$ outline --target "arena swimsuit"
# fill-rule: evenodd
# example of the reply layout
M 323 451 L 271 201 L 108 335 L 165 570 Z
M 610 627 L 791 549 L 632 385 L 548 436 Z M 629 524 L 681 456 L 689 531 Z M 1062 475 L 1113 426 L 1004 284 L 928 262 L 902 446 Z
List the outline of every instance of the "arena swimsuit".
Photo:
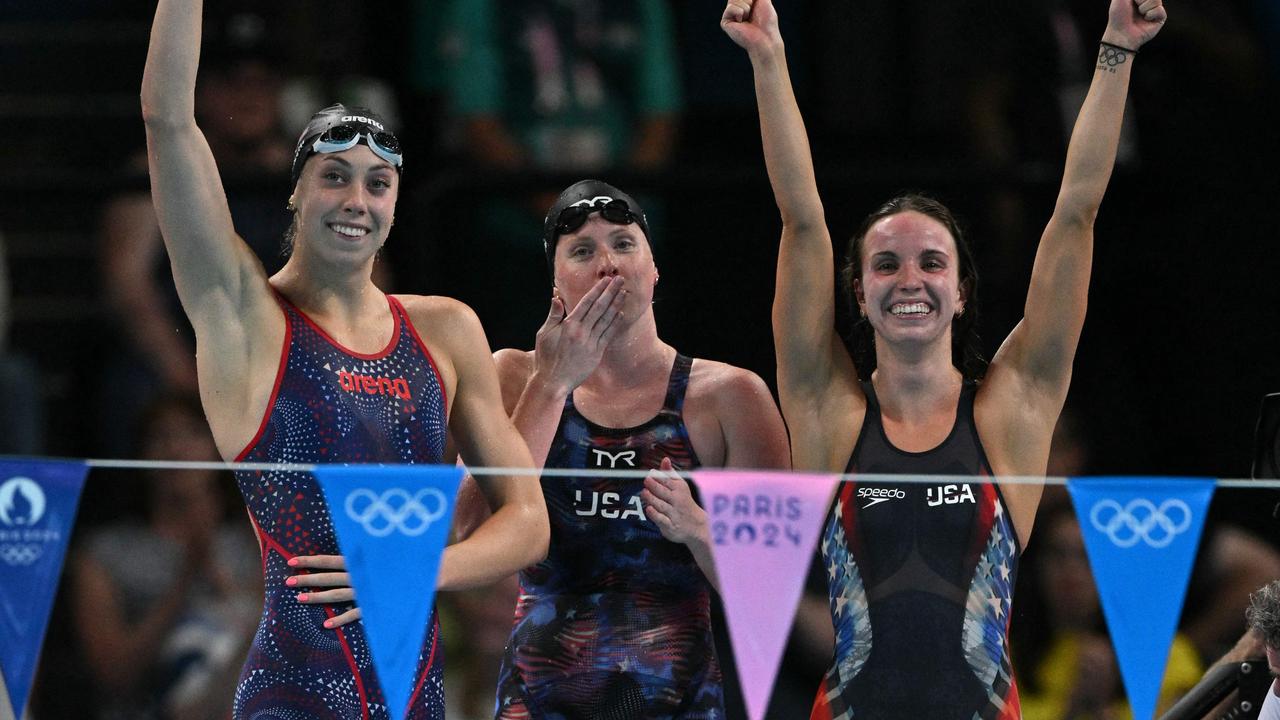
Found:
M 827 572 L 831 614 L 836 634 L 835 658 L 820 687 L 811 720 L 881 720 L 915 718 L 934 720 L 1016 720 L 1021 714 L 1008 648 L 1008 625 L 1020 547 L 999 488 L 995 484 L 949 483 L 934 485 L 847 482 L 837 492 L 820 545 Z M 867 406 L 863 427 L 849 463 L 849 473 L 976 475 L 989 477 L 992 473 L 973 421 L 974 383 L 964 384 L 952 432 L 941 445 L 924 453 L 908 453 L 893 446 L 886 437 L 874 388 L 864 381 Z
M 342 347 L 292 304 L 278 295 L 287 323 L 280 368 L 261 429 L 237 459 L 252 462 L 324 463 L 440 463 L 445 452 L 446 401 L 443 383 L 430 355 L 400 302 L 387 296 L 395 329 L 388 347 L 373 355 L 361 354 Z M 348 609 L 350 605 L 305 605 L 297 602 L 298 589 L 285 586 L 285 578 L 297 573 L 286 564 L 294 556 L 339 553 L 327 507 L 315 478 L 307 472 L 237 472 L 237 480 L 262 546 L 265 601 L 261 620 L 237 687 L 232 711 L 235 720 L 401 719 L 402 709 L 389 710 L 372 665 L 361 622 L 330 630 L 321 626 L 325 620 Z M 443 659 L 434 612 L 421 649 L 408 718 L 438 720 L 444 718 Z
M 551 525 L 549 557 L 520 573 L 520 591 L 513 630 L 501 668 L 495 714 L 501 720 L 614 720 L 676 718 L 691 720 L 721 720 L 724 716 L 721 676 L 712 638 L 709 586 L 686 546 L 666 540 L 644 513 L 639 495 L 644 479 L 604 479 L 587 477 L 542 479 Z M 617 429 L 594 425 L 576 409 L 570 392 L 546 461 L 547 468 L 619 469 L 653 469 L 667 456 L 678 470 L 689 470 L 700 466 L 681 416 L 692 359 L 676 356 L 662 410 L 653 419 L 635 428 Z

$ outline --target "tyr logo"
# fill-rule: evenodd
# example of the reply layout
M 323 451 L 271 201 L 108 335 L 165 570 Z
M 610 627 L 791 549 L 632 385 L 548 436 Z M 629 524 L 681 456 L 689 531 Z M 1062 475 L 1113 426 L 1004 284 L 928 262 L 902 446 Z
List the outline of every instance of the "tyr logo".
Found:
M 605 461 L 608 461 L 607 469 L 617 469 L 618 465 L 618 461 L 625 461 L 626 467 L 635 468 L 636 450 L 626 450 L 613 453 L 600 449 L 592 448 L 592 460 L 596 468 L 601 469 L 606 469 Z

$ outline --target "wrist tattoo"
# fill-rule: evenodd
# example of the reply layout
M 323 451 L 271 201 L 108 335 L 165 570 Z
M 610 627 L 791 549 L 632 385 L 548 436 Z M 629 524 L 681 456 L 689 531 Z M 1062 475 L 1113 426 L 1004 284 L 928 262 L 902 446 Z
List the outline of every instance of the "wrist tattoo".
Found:
M 1098 68 L 1112 73 L 1116 73 L 1116 68 L 1124 64 L 1128 61 L 1130 55 L 1134 55 L 1138 51 L 1108 43 L 1104 41 L 1101 45 L 1098 61 Z

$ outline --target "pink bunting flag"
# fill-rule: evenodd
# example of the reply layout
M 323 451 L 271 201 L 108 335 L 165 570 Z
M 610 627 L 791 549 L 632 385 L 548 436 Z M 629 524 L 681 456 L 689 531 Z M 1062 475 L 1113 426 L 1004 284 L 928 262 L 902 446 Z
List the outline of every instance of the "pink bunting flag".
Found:
M 741 685 L 750 720 L 764 718 L 782 654 L 791 627 L 815 546 L 839 477 L 775 472 L 751 472 L 708 470 L 693 472 L 710 525 L 713 555 Z

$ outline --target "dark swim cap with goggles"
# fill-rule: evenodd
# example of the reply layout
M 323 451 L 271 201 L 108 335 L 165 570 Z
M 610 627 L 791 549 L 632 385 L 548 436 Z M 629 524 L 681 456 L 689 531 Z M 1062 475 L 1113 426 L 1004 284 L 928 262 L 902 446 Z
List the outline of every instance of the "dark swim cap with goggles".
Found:
M 561 193 L 549 210 L 544 221 L 544 248 L 549 268 L 554 276 L 554 260 L 556 248 L 561 235 L 574 233 L 586 223 L 590 215 L 597 212 L 608 222 L 620 225 L 637 224 L 652 248 L 649 228 L 644 212 L 633 198 L 610 184 L 597 180 L 588 179 L 575 183 Z
M 335 104 L 321 110 L 314 115 L 300 136 L 293 158 L 291 173 L 292 184 L 296 185 L 306 161 L 311 155 L 341 152 L 350 149 L 358 144 L 364 144 L 379 157 L 389 163 L 400 173 L 403 166 L 402 146 L 396 136 L 387 129 L 384 119 L 378 114 L 366 108 Z

